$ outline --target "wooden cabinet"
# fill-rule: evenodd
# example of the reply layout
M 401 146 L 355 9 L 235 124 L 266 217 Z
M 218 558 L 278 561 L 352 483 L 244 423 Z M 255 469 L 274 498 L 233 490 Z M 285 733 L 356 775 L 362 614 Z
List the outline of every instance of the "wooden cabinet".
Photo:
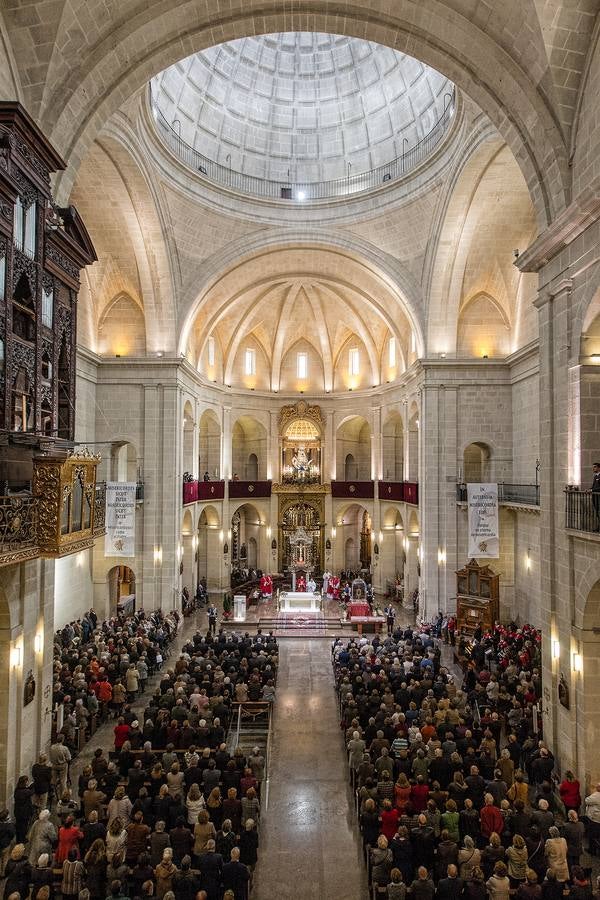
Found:
M 457 626 L 462 633 L 472 634 L 479 625 L 483 631 L 491 629 L 499 616 L 499 575 L 495 574 L 488 566 L 480 566 L 473 558 L 464 568 L 456 572 L 457 578 Z

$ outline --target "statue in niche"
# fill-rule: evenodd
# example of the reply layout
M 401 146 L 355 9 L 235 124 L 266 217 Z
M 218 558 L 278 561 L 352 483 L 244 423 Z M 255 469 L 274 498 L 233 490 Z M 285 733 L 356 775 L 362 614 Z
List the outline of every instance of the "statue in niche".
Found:
M 35 696 L 36 684 L 35 679 L 33 675 L 32 670 L 29 670 L 24 683 L 24 706 L 26 706 L 33 701 Z
M 292 465 L 295 477 L 302 480 L 306 478 L 310 473 L 310 452 L 307 454 L 306 448 L 300 445 L 292 457 Z
M 566 709 L 570 709 L 570 702 L 569 687 L 566 681 L 565 677 L 563 673 L 560 674 L 558 689 L 558 698 L 561 705 Z

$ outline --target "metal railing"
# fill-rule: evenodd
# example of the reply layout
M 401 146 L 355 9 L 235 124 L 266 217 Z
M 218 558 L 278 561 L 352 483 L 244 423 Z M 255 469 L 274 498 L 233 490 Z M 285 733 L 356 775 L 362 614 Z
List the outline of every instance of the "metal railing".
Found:
M 500 503 L 521 503 L 533 506 L 540 506 L 540 484 L 522 484 L 498 483 L 498 499 Z M 460 483 L 456 485 L 456 499 L 460 502 L 467 502 L 467 487 L 466 483 Z
M 567 487 L 565 491 L 565 522 L 566 528 L 585 532 L 596 533 L 600 532 L 600 492 L 595 492 Z
M 159 135 L 172 152 L 189 168 L 212 181 L 234 190 L 259 197 L 280 200 L 287 200 L 301 203 L 312 200 L 325 200 L 352 195 L 372 190 L 404 176 L 421 164 L 441 142 L 453 118 L 456 107 L 456 90 L 448 95 L 443 113 L 427 135 L 392 161 L 368 171 L 341 178 L 321 182 L 279 181 L 265 179 L 239 172 L 210 159 L 187 143 L 167 120 L 159 108 L 151 90 L 150 93 L 150 107 Z

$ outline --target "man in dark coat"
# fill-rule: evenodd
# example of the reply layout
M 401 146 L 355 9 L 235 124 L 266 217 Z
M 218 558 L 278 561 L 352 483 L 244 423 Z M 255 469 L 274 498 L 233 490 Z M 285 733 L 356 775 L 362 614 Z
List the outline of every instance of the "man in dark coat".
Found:
M 240 851 L 236 846 L 231 852 L 231 861 L 223 866 L 222 881 L 224 890 L 231 890 L 234 892 L 235 900 L 247 900 L 248 896 L 248 887 L 250 876 L 249 868 L 239 861 Z

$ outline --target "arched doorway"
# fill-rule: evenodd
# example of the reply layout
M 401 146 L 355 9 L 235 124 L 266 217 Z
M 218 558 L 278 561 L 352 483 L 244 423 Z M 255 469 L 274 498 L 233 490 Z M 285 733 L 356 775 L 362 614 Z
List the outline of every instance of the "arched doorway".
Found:
M 398 412 L 392 412 L 385 421 L 383 428 L 383 479 L 389 481 L 402 481 L 404 472 L 404 432 L 402 418 Z
M 491 481 L 491 449 L 487 444 L 480 442 L 473 442 L 466 447 L 463 454 L 463 479 L 464 483 L 487 483 Z
M 371 514 L 364 506 L 357 504 L 350 504 L 338 518 L 337 533 L 341 541 L 341 547 L 343 551 L 343 558 L 339 560 L 339 565 L 347 571 L 357 572 L 361 570 L 369 570 L 371 565 L 373 537 L 372 530 Z
M 240 480 L 266 480 L 267 434 L 265 427 L 256 419 L 250 416 L 241 416 L 235 423 L 232 430 L 232 475 L 237 475 Z
M 200 417 L 199 430 L 199 478 L 202 479 L 207 471 L 211 480 L 219 480 L 221 476 L 220 470 L 221 448 L 221 430 L 216 413 L 212 410 L 205 410 Z
M 395 507 L 387 508 L 384 517 L 384 539 L 380 551 L 380 562 L 383 568 L 383 577 L 390 595 L 396 595 L 398 599 L 402 599 L 402 592 L 404 584 L 404 569 L 406 558 L 406 539 L 404 523 L 400 510 Z
M 191 597 L 195 591 L 193 533 L 193 523 L 191 511 L 186 509 L 183 516 L 181 531 L 180 546 L 180 564 L 181 588 L 186 587 Z
M 344 480 L 349 481 L 357 480 L 366 481 L 371 480 L 371 429 L 366 419 L 360 416 L 352 416 L 341 423 L 336 432 L 336 471 L 344 474 Z
M 182 427 L 183 437 L 183 472 L 194 475 L 194 431 L 195 427 L 193 417 L 193 410 L 190 402 L 186 401 L 184 408 Z
M 129 615 L 135 611 L 136 579 L 134 571 L 128 565 L 117 565 L 110 569 L 107 575 L 107 579 L 109 596 L 109 605 L 110 615 L 113 616 L 119 613 L 125 615 Z
M 231 564 L 232 574 L 247 569 L 255 569 L 260 566 L 259 555 L 261 520 L 257 509 L 251 504 L 244 504 L 233 513 L 231 524 Z
M 197 550 L 195 555 L 197 560 L 197 579 L 205 584 L 209 588 L 221 587 L 221 564 L 223 557 L 223 549 L 220 542 L 220 519 L 217 510 L 211 506 L 207 506 L 201 512 L 198 523 Z

